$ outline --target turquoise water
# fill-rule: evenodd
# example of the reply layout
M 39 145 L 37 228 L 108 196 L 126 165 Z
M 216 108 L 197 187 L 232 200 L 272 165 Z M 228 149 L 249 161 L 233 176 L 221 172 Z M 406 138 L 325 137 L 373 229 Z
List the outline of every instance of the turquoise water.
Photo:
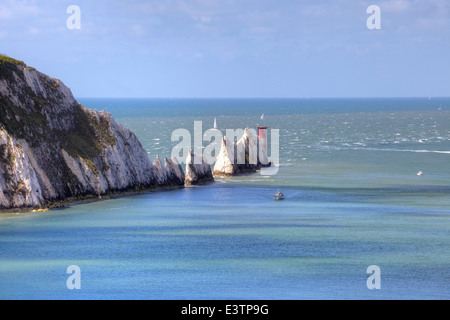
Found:
M 42 213 L 0 214 L 0 298 L 9 299 L 449 299 L 450 261 L 450 99 L 427 99 L 362 99 L 180 100 L 80 99 L 81 104 L 94 109 L 107 109 L 122 123 L 137 134 L 152 160 L 159 154 L 166 157 L 177 143 L 171 141 L 171 132 L 179 127 L 193 131 L 193 121 L 203 120 L 203 130 L 210 128 L 216 116 L 219 128 L 244 128 L 264 124 L 280 131 L 280 163 L 277 175 L 259 174 L 218 180 L 212 185 L 162 192 L 154 192 L 128 197 L 75 205 L 65 209 Z M 81 290 L 68 290 L 66 268 L 77 264 L 81 270 Z M 377 264 L 381 271 L 381 290 L 368 290 L 366 268 Z M 274 201 L 272 195 L 278 188 L 286 194 L 286 201 Z

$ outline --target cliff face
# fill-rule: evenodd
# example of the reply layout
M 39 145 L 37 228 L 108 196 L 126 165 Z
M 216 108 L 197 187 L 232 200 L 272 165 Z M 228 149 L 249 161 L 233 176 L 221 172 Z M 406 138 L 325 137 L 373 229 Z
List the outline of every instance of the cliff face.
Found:
M 266 151 L 259 148 L 259 138 L 247 128 L 246 128 L 242 137 L 237 143 L 233 143 L 227 140 L 227 136 L 223 138 L 221 149 L 216 159 L 216 160 L 213 172 L 214 176 L 232 176 L 244 173 L 252 173 L 264 167 L 272 166 L 268 159 Z
M 186 168 L 185 181 L 185 185 L 190 186 L 200 184 L 204 184 L 214 182 L 214 180 L 210 166 L 207 162 L 204 156 L 198 156 L 191 150 L 188 155 L 186 159 Z
M 184 174 L 180 165 L 167 158 L 164 165 L 158 159 L 152 164 L 137 138 L 133 133 L 116 122 L 109 113 L 89 110 L 79 104 L 74 98 L 70 90 L 61 81 L 54 79 L 26 66 L 23 62 L 0 56 L 0 209 L 46 207 L 54 202 L 72 198 L 92 195 L 96 196 L 115 192 L 172 186 L 184 186 Z

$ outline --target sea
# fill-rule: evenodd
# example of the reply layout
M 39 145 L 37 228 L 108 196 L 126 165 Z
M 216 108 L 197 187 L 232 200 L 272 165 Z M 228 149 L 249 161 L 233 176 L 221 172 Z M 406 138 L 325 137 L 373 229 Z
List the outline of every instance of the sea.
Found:
M 202 121 L 202 133 L 213 127 L 215 117 L 219 130 L 268 127 L 268 153 L 276 166 L 257 173 L 227 178 L 216 178 L 212 184 L 167 191 L 155 191 L 73 204 L 66 208 L 36 213 L 0 214 L 0 299 L 31 299 L 224 300 L 448 300 L 450 294 L 450 98 L 425 97 L 421 98 L 259 99 L 135 99 L 79 98 L 79 102 L 88 108 L 109 111 L 117 121 L 134 132 L 151 159 L 169 157 L 179 141 L 171 136 L 176 129 L 186 129 L 194 137 L 194 122 Z M 274 201 L 275 191 L 283 191 L 285 200 Z M 203 140 L 202 147 L 205 151 L 209 143 Z

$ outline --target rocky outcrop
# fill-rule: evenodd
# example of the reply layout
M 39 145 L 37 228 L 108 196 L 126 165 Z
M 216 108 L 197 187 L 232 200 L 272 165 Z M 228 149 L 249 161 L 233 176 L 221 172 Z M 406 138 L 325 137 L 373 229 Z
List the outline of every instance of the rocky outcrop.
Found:
M 177 186 L 184 185 L 185 181 L 185 174 L 183 170 L 181 165 L 177 161 L 176 157 L 170 159 L 166 157 L 165 160 L 165 167 L 167 174 L 167 184 L 170 185 L 175 185 Z
M 228 147 L 227 144 L 227 137 L 223 137 L 222 143 L 220 151 L 216 159 L 213 171 L 213 176 L 230 176 L 238 174 L 237 162 L 234 150 L 236 150 L 234 144 Z
M 266 151 L 260 148 L 260 140 L 250 129 L 246 128 L 243 135 L 236 144 L 230 141 L 225 136 L 222 142 L 221 150 L 216 158 L 213 174 L 215 176 L 232 176 L 245 173 L 252 173 L 264 167 L 272 166 L 268 159 Z
M 69 199 L 104 195 L 109 193 L 184 185 L 184 172 L 176 160 L 165 159 L 164 167 L 158 157 L 153 164 L 137 138 L 132 132 L 115 121 L 109 113 L 90 110 L 77 103 L 69 88 L 59 80 L 47 76 L 27 66 L 22 62 L 0 55 L 0 209 L 48 207 L 57 202 Z
M 207 162 L 204 156 L 197 156 L 191 149 L 186 159 L 186 164 L 185 185 L 189 186 L 214 182 L 214 180 L 212 172 L 211 167 Z
M 164 186 L 168 187 L 173 186 L 180 186 L 184 185 L 185 175 L 181 166 L 177 161 L 176 158 L 170 159 L 166 158 L 164 159 L 165 163 L 163 166 L 160 160 L 159 155 L 157 154 L 156 159 L 153 163 L 152 170 L 153 174 L 156 179 L 159 186 Z
M 31 164 L 31 162 L 26 152 L 22 146 L 2 128 L 0 128 L 0 208 L 7 208 L 12 206 L 17 207 L 29 207 L 40 203 L 43 199 L 43 191 L 39 182 L 36 171 Z

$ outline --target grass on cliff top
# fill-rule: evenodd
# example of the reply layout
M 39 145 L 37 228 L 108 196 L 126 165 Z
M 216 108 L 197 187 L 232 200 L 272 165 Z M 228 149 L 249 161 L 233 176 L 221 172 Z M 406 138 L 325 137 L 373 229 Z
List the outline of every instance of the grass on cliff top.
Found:
M 10 65 L 17 66 L 22 66 L 26 67 L 27 65 L 23 61 L 17 60 L 13 58 L 0 54 L 0 66 Z M 31 67 L 27 67 L 29 71 L 37 71 L 36 68 Z
M 24 66 L 26 65 L 23 61 L 17 60 L 7 56 L 3 55 L 0 54 L 0 64 L 9 63 L 15 65 L 20 65 Z

